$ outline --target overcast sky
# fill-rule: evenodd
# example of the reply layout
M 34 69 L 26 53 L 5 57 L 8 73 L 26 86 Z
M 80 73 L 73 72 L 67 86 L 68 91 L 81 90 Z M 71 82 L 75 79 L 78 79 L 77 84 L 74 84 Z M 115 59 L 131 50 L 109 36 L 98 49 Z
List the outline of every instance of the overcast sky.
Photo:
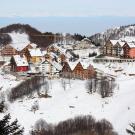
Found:
M 12 17 L 16 16 L 27 17 L 34 17 L 41 16 L 39 17 L 46 16 L 135 16 L 135 0 L 1 0 L 0 3 L 0 17 Z

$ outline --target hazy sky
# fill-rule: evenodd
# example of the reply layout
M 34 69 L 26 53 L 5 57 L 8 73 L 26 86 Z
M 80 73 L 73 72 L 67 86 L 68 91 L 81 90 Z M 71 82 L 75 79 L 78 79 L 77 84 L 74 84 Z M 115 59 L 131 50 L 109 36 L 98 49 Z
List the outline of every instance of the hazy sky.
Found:
M 105 31 L 106 29 L 123 25 L 135 24 L 135 0 L 0 0 L 0 27 L 2 27 L 6 26 L 10 24 L 17 23 L 29 24 L 43 32 L 47 31 L 56 32 L 62 32 L 77 33 L 89 35 L 99 32 Z
M 1 0 L 0 3 L 0 17 L 11 17 L 15 16 L 28 17 L 41 16 L 39 17 L 48 16 L 135 16 L 135 0 Z

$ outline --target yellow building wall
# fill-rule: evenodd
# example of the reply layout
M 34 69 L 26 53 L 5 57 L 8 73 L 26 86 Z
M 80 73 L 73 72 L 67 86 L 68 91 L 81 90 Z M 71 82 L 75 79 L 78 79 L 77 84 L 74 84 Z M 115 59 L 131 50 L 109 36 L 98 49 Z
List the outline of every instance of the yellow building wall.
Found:
M 35 56 L 31 58 L 31 62 L 36 63 L 40 62 L 41 61 L 41 57 Z

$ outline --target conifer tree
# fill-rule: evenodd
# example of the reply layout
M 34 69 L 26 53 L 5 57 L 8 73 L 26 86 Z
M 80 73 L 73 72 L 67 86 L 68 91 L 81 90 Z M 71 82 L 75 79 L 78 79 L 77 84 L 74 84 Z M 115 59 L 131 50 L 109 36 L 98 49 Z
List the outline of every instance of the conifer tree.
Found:
M 0 104 L 0 113 L 3 113 L 4 112 L 5 104 L 4 106 L 4 102 L 3 100 Z
M 16 120 L 12 122 L 10 122 L 11 117 L 10 114 L 7 114 L 7 116 L 6 114 L 2 120 L 0 120 L 0 135 L 23 135 L 23 128 L 20 128 L 20 125 L 18 125 L 18 121 Z
M 131 123 L 133 124 L 130 124 L 130 127 L 133 129 L 126 129 L 127 133 L 131 135 L 135 135 L 135 123 Z

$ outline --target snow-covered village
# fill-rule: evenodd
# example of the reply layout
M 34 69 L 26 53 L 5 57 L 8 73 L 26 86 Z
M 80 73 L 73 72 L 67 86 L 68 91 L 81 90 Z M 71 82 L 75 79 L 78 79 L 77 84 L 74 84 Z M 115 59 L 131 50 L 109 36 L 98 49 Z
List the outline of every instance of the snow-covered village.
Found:
M 57 0 L 57 2 L 51 1 L 45 1 L 39 0 L 40 2 L 29 0 L 26 5 L 26 0 L 19 2 L 16 0 L 7 4 L 7 0 L 0 2 L 0 135 L 135 135 L 135 75 L 135 14 L 131 13 L 132 6 L 135 2 L 131 0 L 131 4 L 126 0 L 122 7 L 120 6 L 122 1 L 120 3 L 116 0 L 108 2 L 107 0 L 100 2 L 97 0 L 93 1 L 89 0 L 84 2 L 83 0 L 65 1 Z M 131 8 L 125 12 L 127 5 Z M 118 5 L 115 5 L 116 1 Z

